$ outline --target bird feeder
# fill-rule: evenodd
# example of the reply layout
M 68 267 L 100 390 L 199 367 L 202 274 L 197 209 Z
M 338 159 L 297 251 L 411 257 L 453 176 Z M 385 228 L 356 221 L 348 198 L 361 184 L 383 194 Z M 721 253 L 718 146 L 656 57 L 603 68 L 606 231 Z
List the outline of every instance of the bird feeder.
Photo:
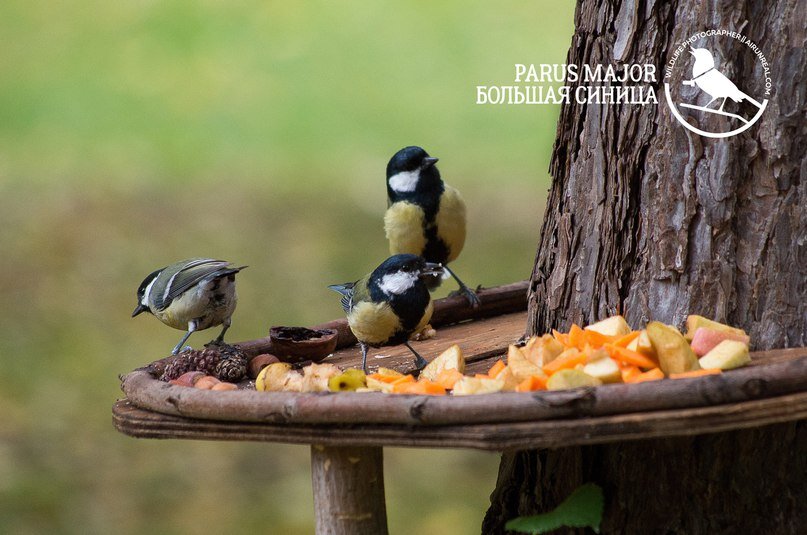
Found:
M 750 366 L 721 374 L 696 378 L 526 393 L 511 392 L 472 396 L 391 395 L 380 393 L 309 393 L 259 392 L 248 389 L 219 392 L 176 386 L 157 380 L 145 367 L 123 377 L 122 388 L 126 396 L 112 407 L 117 430 L 134 437 L 275 442 L 310 445 L 317 534 L 387 534 L 383 468 L 383 447 L 468 448 L 495 451 L 570 447 L 589 444 L 624 443 L 642 439 L 696 435 L 798 420 L 807 417 L 807 347 L 753 353 Z M 454 343 L 461 345 L 468 361 L 467 373 L 483 372 L 524 334 L 526 322 L 526 282 L 479 291 L 481 306 L 472 310 L 462 296 L 436 301 L 433 323 L 439 329 L 435 338 L 416 344 L 423 355 L 432 358 Z M 359 367 L 362 358 L 345 322 L 340 320 L 316 327 L 338 330 L 338 350 L 326 360 L 342 367 Z M 368 363 L 407 372 L 413 364 L 407 348 L 386 348 L 372 353 Z M 267 338 L 237 344 L 252 356 L 264 352 L 271 341 Z

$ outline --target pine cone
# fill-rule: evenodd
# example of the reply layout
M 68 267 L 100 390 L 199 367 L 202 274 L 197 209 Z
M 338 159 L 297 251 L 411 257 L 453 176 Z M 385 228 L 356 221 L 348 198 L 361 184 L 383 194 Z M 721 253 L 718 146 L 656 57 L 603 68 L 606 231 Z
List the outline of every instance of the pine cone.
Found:
M 160 379 L 164 381 L 169 381 L 177 378 L 188 371 L 200 371 L 214 376 L 223 381 L 232 382 L 239 382 L 246 374 L 247 357 L 245 353 L 236 347 L 223 344 L 208 344 L 204 350 L 188 350 L 177 355 L 173 361 L 167 365 Z

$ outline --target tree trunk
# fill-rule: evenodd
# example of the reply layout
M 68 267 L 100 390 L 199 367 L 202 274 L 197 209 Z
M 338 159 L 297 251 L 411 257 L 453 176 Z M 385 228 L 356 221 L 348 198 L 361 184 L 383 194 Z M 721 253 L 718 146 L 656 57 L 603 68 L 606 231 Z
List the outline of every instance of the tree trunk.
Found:
M 800 0 L 705 3 L 692 0 L 622 2 L 579 1 L 567 64 L 586 65 L 654 64 L 658 71 L 658 105 L 605 105 L 568 103 L 562 107 L 551 167 L 553 178 L 529 292 L 529 333 L 542 333 L 551 328 L 569 329 L 571 323 L 586 324 L 619 311 L 634 328 L 654 319 L 680 326 L 688 313 L 696 313 L 746 328 L 756 349 L 803 346 L 807 337 L 807 244 L 807 111 L 807 2 Z M 605 531 L 622 533 L 656 531 L 679 533 L 766 532 L 805 531 L 805 425 L 793 423 L 758 429 L 694 437 L 563 449 L 505 453 L 483 532 L 499 534 L 508 518 L 550 510 L 583 481 L 599 482 L 606 494 Z M 676 122 L 664 100 L 663 72 L 676 47 L 691 35 L 710 28 L 738 31 L 759 46 L 771 65 L 772 95 L 760 121 L 745 133 L 714 140 L 691 132 Z M 734 81 L 749 80 L 761 74 L 758 62 L 746 54 L 721 69 Z

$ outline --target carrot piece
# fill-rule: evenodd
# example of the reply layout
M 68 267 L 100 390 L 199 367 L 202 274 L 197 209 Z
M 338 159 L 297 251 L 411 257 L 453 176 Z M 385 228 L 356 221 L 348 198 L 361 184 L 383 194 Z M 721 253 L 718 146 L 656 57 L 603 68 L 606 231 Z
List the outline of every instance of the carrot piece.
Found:
M 584 329 L 584 333 L 588 344 L 595 349 L 601 348 L 605 343 L 613 343 L 618 338 L 611 336 L 602 334 L 596 331 Z
M 641 334 L 641 331 L 637 330 L 618 338 L 613 342 L 614 345 L 620 347 L 626 347 L 635 339 Z
M 663 372 L 658 368 L 654 368 L 646 372 L 633 376 L 623 382 L 632 383 L 637 383 L 649 381 L 659 380 L 665 377 Z
M 390 384 L 396 385 L 397 384 L 407 383 L 411 383 L 415 382 L 415 379 L 413 375 L 409 374 L 408 373 L 407 375 L 400 377 L 393 379 L 395 380 L 390 381 Z
M 570 346 L 569 339 L 569 335 L 567 334 L 562 333 L 554 329 L 553 328 L 552 333 L 553 337 L 559 342 L 565 346 L 568 347 Z
M 623 382 L 628 383 L 633 382 L 633 379 L 642 373 L 640 369 L 635 366 L 629 365 L 624 367 L 621 371 Z
M 642 368 L 651 369 L 659 366 L 657 363 L 645 356 L 641 354 L 613 344 L 607 344 L 603 347 L 610 353 L 611 357 L 619 361 Z
M 453 389 L 454 385 L 463 377 L 462 373 L 455 369 L 446 369 L 438 374 L 434 381 L 435 383 L 440 385 L 446 389 Z
M 568 337 L 570 347 L 575 347 L 580 350 L 583 350 L 586 343 L 586 336 L 584 331 L 576 324 L 572 324 Z
M 474 378 L 479 379 L 491 379 L 491 376 L 487 374 L 475 373 Z
M 585 364 L 587 360 L 587 355 L 573 348 L 572 347 L 541 368 L 548 376 L 562 369 L 573 368 L 580 364 Z
M 369 374 L 368 377 L 372 378 L 381 382 L 391 384 L 395 384 L 399 382 L 414 382 L 414 378 L 411 374 L 407 375 L 397 376 L 399 375 L 385 375 L 377 373 Z
M 533 375 L 525 379 L 516 386 L 515 391 L 518 392 L 529 392 L 539 390 L 546 390 L 546 383 L 547 379 L 545 377 Z
M 722 374 L 722 370 L 718 368 L 708 368 L 710 369 L 705 369 L 695 370 L 686 372 L 671 374 L 668 376 L 672 379 L 677 379 L 698 377 L 708 375 Z
M 446 391 L 445 388 L 429 380 L 424 380 L 416 382 L 409 382 L 396 384 L 393 386 L 392 393 L 399 394 L 413 394 L 436 395 L 445 395 Z
M 503 360 L 499 359 L 488 371 L 488 377 L 495 378 L 506 366 Z

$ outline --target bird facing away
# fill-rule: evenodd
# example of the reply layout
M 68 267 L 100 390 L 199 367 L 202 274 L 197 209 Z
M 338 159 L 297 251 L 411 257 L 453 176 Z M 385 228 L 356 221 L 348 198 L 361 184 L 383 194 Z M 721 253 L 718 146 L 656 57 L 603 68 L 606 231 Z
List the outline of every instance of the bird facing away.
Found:
M 231 317 L 236 307 L 237 299 L 235 284 L 235 275 L 247 266 L 232 267 L 229 262 L 206 258 L 194 258 L 177 262 L 153 272 L 144 279 L 137 291 L 138 304 L 131 317 L 134 317 L 143 312 L 151 313 L 166 325 L 187 332 L 173 349 L 171 354 L 177 354 L 190 335 L 195 331 L 223 325 L 222 331 L 215 341 L 221 342 L 231 323 Z
M 427 262 L 422 257 L 410 254 L 400 254 L 389 257 L 370 274 L 355 282 L 328 286 L 342 295 L 341 304 L 346 313 L 349 326 L 359 342 L 362 353 L 362 367 L 366 373 L 367 348 L 405 344 L 415 356 L 417 370 L 422 369 L 428 362 L 409 345 L 409 337 L 426 326 L 431 318 L 433 310 L 432 302 L 425 278 L 442 275 L 442 267 L 438 264 Z
M 385 232 L 389 242 L 391 254 L 415 254 L 423 257 L 426 261 L 443 265 L 448 273 L 458 282 L 460 290 L 474 307 L 479 306 L 479 300 L 475 293 L 463 283 L 447 265 L 458 257 L 463 248 L 466 236 L 466 209 L 464 201 L 456 189 L 444 183 L 436 166 L 438 158 L 432 157 L 421 147 L 409 146 L 400 150 L 390 159 L 386 171 L 388 206 L 384 219 Z M 426 281 L 430 289 L 436 288 L 442 281 L 442 277 L 434 277 Z
M 695 59 L 692 72 L 693 79 L 684 84 L 689 85 L 694 84 L 713 98 L 706 104 L 706 108 L 719 97 L 723 99 L 719 109 L 722 111 L 728 97 L 738 103 L 743 100 L 747 100 L 759 108 L 761 104 L 743 92 L 726 76 L 716 69 L 715 62 L 712 54 L 708 49 L 702 48 L 689 50 Z

